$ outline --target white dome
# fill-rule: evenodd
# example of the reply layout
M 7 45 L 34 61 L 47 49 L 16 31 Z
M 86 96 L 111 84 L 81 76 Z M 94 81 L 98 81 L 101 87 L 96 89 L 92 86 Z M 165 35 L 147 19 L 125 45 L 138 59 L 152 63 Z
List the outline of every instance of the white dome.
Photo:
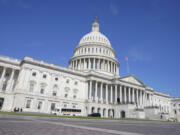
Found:
M 90 43 L 91 44 L 93 43 L 94 45 L 94 43 L 98 45 L 98 44 L 103 45 L 110 47 L 111 47 L 110 41 L 109 41 L 107 37 L 100 32 L 99 31 L 99 24 L 97 23 L 97 19 L 92 25 L 92 30 L 91 32 L 87 34 L 82 37 L 79 43 L 79 46 Z
M 111 46 L 110 42 L 106 36 L 100 32 L 99 31 L 99 25 L 97 22 L 97 18 L 95 18 L 95 22 L 92 25 L 92 31 L 83 36 L 80 41 L 78 46 L 77 46 L 74 51 L 74 56 L 70 59 L 69 64 L 69 66 L 73 69 L 75 69 L 83 71 L 88 72 L 92 70 L 96 72 L 97 72 L 109 75 L 118 75 L 119 73 L 119 63 L 117 59 L 115 58 L 115 54 L 114 50 Z
M 90 43 L 102 44 L 107 46 L 111 47 L 110 41 L 109 41 L 107 37 L 98 31 L 93 31 L 89 33 L 82 37 L 79 43 L 79 45 Z

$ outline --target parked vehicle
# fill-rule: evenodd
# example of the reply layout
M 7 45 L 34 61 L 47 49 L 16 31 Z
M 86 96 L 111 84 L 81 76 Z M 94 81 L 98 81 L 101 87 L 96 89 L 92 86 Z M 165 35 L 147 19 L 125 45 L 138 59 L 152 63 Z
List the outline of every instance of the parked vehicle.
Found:
M 88 117 L 101 117 L 101 114 L 99 113 L 91 113 L 93 114 L 89 114 Z
M 51 113 L 55 115 L 60 115 L 60 109 L 59 108 L 55 108 L 54 111 L 53 109 Z

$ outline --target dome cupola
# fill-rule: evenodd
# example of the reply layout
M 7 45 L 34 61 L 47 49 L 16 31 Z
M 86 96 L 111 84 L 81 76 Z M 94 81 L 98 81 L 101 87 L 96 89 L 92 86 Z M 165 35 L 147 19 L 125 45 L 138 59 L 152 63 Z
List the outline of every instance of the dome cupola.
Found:
M 76 70 L 88 71 L 91 70 L 107 74 L 112 75 L 119 75 L 119 63 L 116 59 L 115 57 L 115 53 L 112 47 L 111 46 L 109 39 L 103 34 L 99 31 L 99 24 L 97 21 L 97 17 L 95 17 L 95 20 L 93 24 L 92 25 L 92 31 L 82 37 L 78 45 L 74 50 L 74 56 L 70 59 L 69 63 L 69 67 Z
M 91 43 L 99 44 L 102 45 L 106 46 L 111 47 L 111 45 L 109 39 L 104 35 L 100 32 L 99 31 L 99 25 L 97 21 L 97 17 L 95 17 L 95 21 L 92 25 L 92 30 L 91 32 L 87 34 L 82 37 L 79 43 L 79 46 L 85 45 Z

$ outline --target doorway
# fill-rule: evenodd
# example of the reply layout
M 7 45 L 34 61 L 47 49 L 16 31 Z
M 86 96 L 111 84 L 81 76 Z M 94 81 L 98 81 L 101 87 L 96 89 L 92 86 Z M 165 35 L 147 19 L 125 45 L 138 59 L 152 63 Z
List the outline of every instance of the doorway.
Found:
M 125 111 L 121 111 L 121 118 L 125 118 Z
M 0 111 L 2 109 L 4 101 L 4 98 L 0 98 Z

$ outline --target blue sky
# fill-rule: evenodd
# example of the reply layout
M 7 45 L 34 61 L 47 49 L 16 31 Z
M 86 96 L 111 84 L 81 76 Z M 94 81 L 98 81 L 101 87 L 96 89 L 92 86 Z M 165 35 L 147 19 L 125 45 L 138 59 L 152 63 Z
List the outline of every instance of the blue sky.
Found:
M 68 61 L 73 55 L 73 50 L 78 44 L 83 35 L 91 31 L 91 25 L 94 20 L 94 16 L 97 15 L 100 26 L 100 31 L 107 36 L 116 52 L 116 56 L 120 63 L 120 75 L 122 76 L 127 75 L 125 57 L 129 58 L 130 73 L 134 75 L 139 79 L 156 90 L 162 92 L 167 93 L 174 97 L 180 97 L 180 32 L 180 0 L 30 0 L 0 0 L 0 54 L 20 59 L 23 59 L 24 56 L 28 56 L 40 59 L 63 66 L 68 66 Z

